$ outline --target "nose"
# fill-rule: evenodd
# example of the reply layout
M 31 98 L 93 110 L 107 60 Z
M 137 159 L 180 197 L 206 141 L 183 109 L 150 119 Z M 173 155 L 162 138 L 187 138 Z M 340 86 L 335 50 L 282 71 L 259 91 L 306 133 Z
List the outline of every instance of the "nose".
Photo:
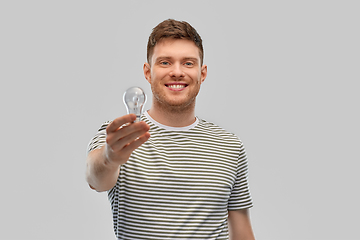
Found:
M 179 79 L 183 78 L 185 75 L 183 71 L 183 69 L 182 69 L 180 64 L 173 64 L 172 69 L 171 67 L 170 75 L 172 78 Z

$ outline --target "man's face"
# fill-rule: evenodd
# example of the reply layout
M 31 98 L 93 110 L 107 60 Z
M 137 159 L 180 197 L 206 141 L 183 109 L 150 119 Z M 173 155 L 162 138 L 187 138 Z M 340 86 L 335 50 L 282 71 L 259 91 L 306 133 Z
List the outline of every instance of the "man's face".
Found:
M 151 86 L 153 94 L 153 103 L 156 105 L 171 111 L 181 111 L 195 106 L 195 100 L 200 88 L 200 86 L 205 79 L 207 74 L 207 65 L 201 66 L 199 50 L 197 46 L 190 40 L 176 39 L 164 39 L 155 45 L 151 59 L 151 63 L 144 63 L 144 74 Z

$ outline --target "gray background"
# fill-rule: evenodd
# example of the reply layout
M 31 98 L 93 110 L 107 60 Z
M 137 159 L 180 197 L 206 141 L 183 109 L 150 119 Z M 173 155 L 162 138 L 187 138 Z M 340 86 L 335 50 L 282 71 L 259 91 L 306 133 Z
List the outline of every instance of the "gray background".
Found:
M 192 1 L 1 1 L 0 5 L 1 151 L 1 165 L 0 169 L 1 191 L 0 218 L 1 224 L 0 239 L 35 239 L 39 240 L 76 239 L 114 239 L 110 208 L 106 194 L 91 191 L 85 181 L 85 160 L 87 143 L 103 122 L 125 114 L 125 108 L 122 102 L 122 94 L 130 86 L 140 86 L 150 95 L 150 87 L 143 76 L 142 67 L 146 59 L 146 43 L 152 28 L 164 19 L 173 18 L 190 22 L 198 31 L 204 40 L 205 62 L 208 66 L 208 77 L 202 86 L 197 105 L 197 116 L 214 122 L 239 135 L 247 149 L 250 167 L 250 183 L 255 206 L 251 211 L 253 227 L 258 240 L 359 239 L 359 142 L 359 68 L 360 64 L 359 1 Z M 151 101 L 147 101 L 146 109 L 150 107 Z

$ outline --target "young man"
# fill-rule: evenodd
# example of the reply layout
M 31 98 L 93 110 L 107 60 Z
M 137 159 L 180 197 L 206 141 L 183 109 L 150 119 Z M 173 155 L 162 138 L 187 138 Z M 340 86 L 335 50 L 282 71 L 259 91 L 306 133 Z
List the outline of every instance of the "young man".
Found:
M 107 191 L 112 208 L 115 233 L 118 239 L 229 239 L 229 232 L 231 239 L 254 239 L 249 217 L 248 210 L 252 205 L 247 179 L 248 166 L 245 150 L 242 143 L 237 137 L 212 123 L 195 117 L 195 101 L 201 85 L 207 76 L 207 66 L 203 64 L 203 53 L 202 40 L 196 31 L 190 24 L 169 19 L 154 28 L 148 42 L 147 62 L 143 68 L 145 77 L 151 85 L 153 100 L 150 110 L 144 113 L 141 122 L 133 123 L 136 115 L 125 115 L 103 125 L 90 143 L 87 161 L 87 180 L 91 188 L 100 191 Z

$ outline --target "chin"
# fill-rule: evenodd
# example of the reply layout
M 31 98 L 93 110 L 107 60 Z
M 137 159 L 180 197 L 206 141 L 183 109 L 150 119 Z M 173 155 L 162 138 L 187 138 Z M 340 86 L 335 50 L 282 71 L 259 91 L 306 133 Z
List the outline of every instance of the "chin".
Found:
M 179 113 L 180 112 L 185 112 L 194 109 L 195 105 L 195 101 L 185 101 L 187 102 L 181 101 L 177 101 L 175 102 L 168 102 L 166 105 L 167 110 L 171 112 L 175 112 Z

